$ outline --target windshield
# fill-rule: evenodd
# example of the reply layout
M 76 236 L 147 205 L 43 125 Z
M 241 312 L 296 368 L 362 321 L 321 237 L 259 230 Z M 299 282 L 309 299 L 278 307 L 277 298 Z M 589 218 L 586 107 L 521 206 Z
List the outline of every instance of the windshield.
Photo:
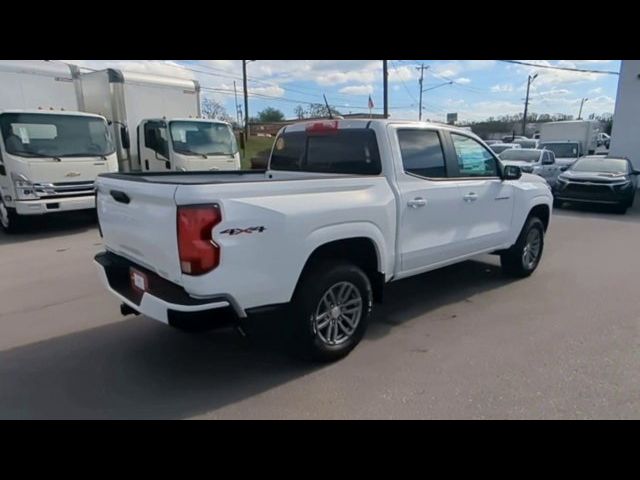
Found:
M 545 144 L 544 143 L 540 145 L 540 149 L 545 149 L 551 151 L 555 154 L 556 158 L 578 158 L 578 143 L 563 143 L 551 144 L 553 143 Z
M 627 161 L 622 159 L 608 159 L 584 158 L 577 161 L 571 168 L 572 171 L 585 172 L 617 173 L 621 173 L 625 174 L 629 173 Z
M 0 116 L 0 128 L 7 153 L 25 157 L 37 158 L 95 156 L 104 156 L 114 153 L 114 147 L 107 123 L 101 118 L 88 116 L 28 113 L 5 113 Z
M 538 161 L 540 157 L 540 151 L 530 151 L 518 149 L 510 149 L 502 152 L 499 156 L 501 160 L 517 161 L 534 162 Z
M 237 153 L 238 149 L 235 137 L 231 129 L 227 124 L 203 122 L 175 121 L 170 123 L 170 132 L 174 151 L 178 153 L 188 154 L 211 155 L 233 155 Z
M 490 148 L 494 153 L 499 154 L 509 149 L 513 149 L 513 146 L 509 145 L 499 145 L 493 144 L 495 145 L 490 145 Z

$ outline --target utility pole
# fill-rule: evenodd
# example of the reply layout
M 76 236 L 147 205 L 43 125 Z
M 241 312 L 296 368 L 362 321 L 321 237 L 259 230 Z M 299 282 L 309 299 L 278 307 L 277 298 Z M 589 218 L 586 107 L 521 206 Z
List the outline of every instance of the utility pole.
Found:
M 383 114 L 385 119 L 388 118 L 388 77 L 387 60 L 383 60 L 383 101 L 384 109 Z
M 417 70 L 420 70 L 420 74 L 419 85 L 420 89 L 419 98 L 419 121 L 423 120 L 422 119 L 422 106 L 423 88 L 424 70 L 429 68 L 429 66 L 425 67 L 423 64 L 419 67 L 420 68 L 416 67 Z
M 242 60 L 243 72 L 243 83 L 244 105 L 244 125 L 245 145 L 248 141 L 249 137 L 249 120 L 248 99 L 247 76 L 246 70 L 246 66 L 248 62 L 247 60 Z
M 584 102 L 585 104 L 588 100 L 588 98 L 583 98 L 581 102 L 578 118 L 576 119 L 581 120 L 581 118 Z
M 236 121 L 238 125 L 240 125 L 240 121 L 241 122 L 239 113 L 240 111 L 238 103 L 238 98 L 237 93 L 236 82 L 234 79 L 234 91 L 235 99 L 236 117 Z
M 528 78 L 527 89 L 525 103 L 524 114 L 523 118 L 522 135 L 526 137 L 526 126 L 528 111 L 529 96 L 530 90 L 530 86 L 533 81 L 538 76 L 537 72 L 534 76 L 529 75 Z

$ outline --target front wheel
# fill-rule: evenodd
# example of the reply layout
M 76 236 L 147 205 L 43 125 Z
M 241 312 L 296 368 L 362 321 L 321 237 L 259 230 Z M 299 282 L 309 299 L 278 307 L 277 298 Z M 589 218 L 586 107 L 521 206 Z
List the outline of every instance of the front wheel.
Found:
M 291 307 L 291 318 L 293 330 L 292 343 L 293 352 L 304 358 L 325 362 L 335 361 L 346 356 L 360 341 L 365 333 L 371 312 L 373 301 L 372 287 L 368 277 L 360 268 L 350 263 L 338 261 L 329 261 L 317 264 L 304 274 L 295 292 Z
M 6 206 L 0 197 L 0 225 L 5 232 L 9 234 L 12 234 L 20 232 L 22 225 L 22 220 L 18 215 L 14 209 Z
M 501 255 L 501 265 L 504 272 L 509 275 L 517 277 L 526 277 L 530 275 L 534 272 L 538 265 L 542 255 L 544 244 L 544 224 L 538 217 L 530 217 L 525 224 L 515 244 Z

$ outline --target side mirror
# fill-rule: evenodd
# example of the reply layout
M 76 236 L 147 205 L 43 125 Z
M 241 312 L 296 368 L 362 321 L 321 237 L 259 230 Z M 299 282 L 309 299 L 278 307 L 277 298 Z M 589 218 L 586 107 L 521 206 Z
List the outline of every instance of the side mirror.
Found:
M 552 165 L 556 162 L 555 161 L 552 157 L 545 156 L 542 160 L 542 165 Z
M 505 165 L 503 168 L 503 180 L 517 180 L 521 178 L 522 174 L 520 167 L 513 165 Z
M 122 147 L 125 149 L 129 149 L 130 147 L 130 138 L 128 130 L 125 126 L 121 126 L 120 129 L 120 134 Z

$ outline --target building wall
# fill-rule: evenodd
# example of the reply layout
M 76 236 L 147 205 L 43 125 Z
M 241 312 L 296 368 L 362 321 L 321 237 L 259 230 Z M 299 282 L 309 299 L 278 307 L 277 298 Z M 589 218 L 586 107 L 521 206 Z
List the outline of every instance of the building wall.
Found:
M 623 60 L 619 80 L 612 130 L 610 150 L 610 156 L 625 156 L 629 158 L 636 169 L 640 169 L 640 60 Z

